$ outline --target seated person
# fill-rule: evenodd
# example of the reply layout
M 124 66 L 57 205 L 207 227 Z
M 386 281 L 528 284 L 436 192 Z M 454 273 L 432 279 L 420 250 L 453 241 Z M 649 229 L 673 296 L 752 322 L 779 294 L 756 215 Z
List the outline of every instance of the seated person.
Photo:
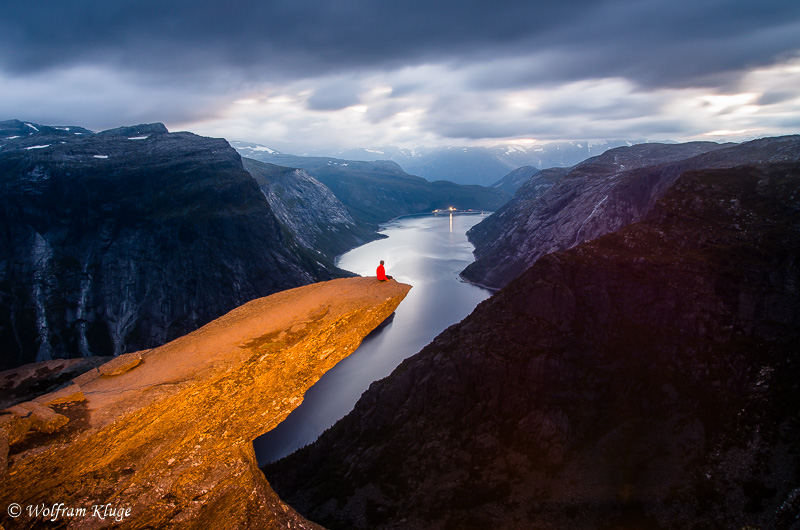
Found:
M 385 272 L 384 263 L 383 259 L 382 261 L 381 259 L 380 264 L 377 268 L 377 279 L 380 281 L 386 281 L 394 278 L 391 276 L 387 276 Z

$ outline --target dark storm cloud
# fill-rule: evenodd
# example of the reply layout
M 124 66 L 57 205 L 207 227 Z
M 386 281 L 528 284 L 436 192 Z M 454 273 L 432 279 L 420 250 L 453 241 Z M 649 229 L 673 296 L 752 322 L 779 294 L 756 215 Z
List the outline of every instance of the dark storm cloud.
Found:
M 3 61 L 7 68 L 23 71 L 83 61 L 111 61 L 126 67 L 181 69 L 191 70 L 219 65 L 238 68 L 271 67 L 276 75 L 308 75 L 383 64 L 401 64 L 423 58 L 448 56 L 489 44 L 512 42 L 525 34 L 534 20 L 559 18 L 564 15 L 554 7 L 535 8 L 528 2 L 514 2 L 489 6 L 486 2 L 444 1 L 407 1 L 339 0 L 335 2 L 295 0 L 206 2 L 189 0 L 145 0 L 134 3 L 79 0 L 70 2 L 19 2 L 7 8 L 0 25 L 0 40 L 5 46 Z M 590 0 L 572 1 L 576 7 L 592 4 Z
M 210 135 L 306 148 L 345 144 L 460 142 L 510 138 L 692 137 L 724 131 L 794 132 L 800 110 L 800 0 L 703 0 L 677 3 L 664 0 L 406 0 L 226 0 L 113 0 L 31 0 L 5 2 L 0 17 L 0 116 L 49 123 L 84 125 L 95 130 L 154 120 Z
M 795 0 L 711 0 L 678 4 L 659 0 L 575 0 L 558 2 L 431 0 L 395 1 L 362 0 L 312 1 L 295 0 L 206 2 L 185 0 L 128 2 L 85 0 L 54 2 L 32 1 L 6 3 L 0 23 L 0 67 L 8 72 L 29 73 L 55 68 L 89 64 L 160 75 L 166 74 L 175 82 L 186 76 L 196 79 L 211 72 L 226 72 L 243 80 L 285 80 L 340 72 L 387 69 L 429 62 L 485 62 L 493 57 L 519 57 L 518 70 L 501 70 L 480 74 L 472 83 L 490 86 L 528 85 L 594 77 L 622 76 L 646 87 L 707 85 L 748 68 L 770 64 L 800 50 L 800 3 Z M 317 99 L 322 108 L 340 103 Z

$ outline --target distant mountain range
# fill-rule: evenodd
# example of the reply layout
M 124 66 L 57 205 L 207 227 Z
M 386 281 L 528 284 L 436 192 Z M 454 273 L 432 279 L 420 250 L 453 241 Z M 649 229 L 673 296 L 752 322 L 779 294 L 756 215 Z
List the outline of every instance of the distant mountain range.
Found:
M 448 181 L 431 181 L 405 172 L 398 163 L 386 160 L 362 161 L 325 157 L 300 156 L 283 154 L 258 146 L 243 147 L 240 142 L 234 142 L 242 156 L 264 162 L 281 166 L 304 169 L 309 175 L 329 188 L 338 199 L 342 202 L 357 221 L 368 223 L 375 229 L 380 224 L 396 217 L 412 213 L 428 212 L 452 206 L 459 209 L 477 209 L 493 211 L 500 207 L 511 197 L 511 193 L 499 188 L 459 184 Z
M 644 139 L 585 141 L 563 141 L 522 145 L 511 144 L 488 147 L 423 147 L 415 149 L 404 149 L 396 147 L 364 148 L 305 152 L 301 156 L 318 157 L 330 157 L 358 161 L 369 161 L 388 160 L 397 163 L 405 172 L 422 177 L 430 181 L 445 180 L 461 184 L 476 184 L 484 186 L 491 186 L 515 169 L 525 166 L 533 166 L 540 169 L 572 166 L 590 157 L 601 154 L 611 148 L 648 142 Z M 262 145 L 232 140 L 231 145 L 244 156 L 268 162 L 271 156 L 279 157 L 281 153 Z

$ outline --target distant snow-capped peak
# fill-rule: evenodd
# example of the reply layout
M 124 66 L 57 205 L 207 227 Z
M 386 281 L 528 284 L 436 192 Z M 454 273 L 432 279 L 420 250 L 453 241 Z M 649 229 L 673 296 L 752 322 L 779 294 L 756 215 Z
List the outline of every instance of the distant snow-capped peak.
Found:
M 249 142 L 239 141 L 231 141 L 229 142 L 236 150 L 246 152 L 259 152 L 269 154 L 280 154 L 279 152 L 266 146 L 259 144 Z

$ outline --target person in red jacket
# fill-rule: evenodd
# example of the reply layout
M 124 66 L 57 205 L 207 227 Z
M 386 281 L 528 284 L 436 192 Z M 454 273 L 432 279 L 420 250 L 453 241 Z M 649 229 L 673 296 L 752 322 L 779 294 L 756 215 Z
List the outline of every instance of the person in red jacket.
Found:
M 386 281 L 393 278 L 392 276 L 387 276 L 385 273 L 384 262 L 385 261 L 381 260 L 379 265 L 377 268 L 377 279 L 380 281 Z

